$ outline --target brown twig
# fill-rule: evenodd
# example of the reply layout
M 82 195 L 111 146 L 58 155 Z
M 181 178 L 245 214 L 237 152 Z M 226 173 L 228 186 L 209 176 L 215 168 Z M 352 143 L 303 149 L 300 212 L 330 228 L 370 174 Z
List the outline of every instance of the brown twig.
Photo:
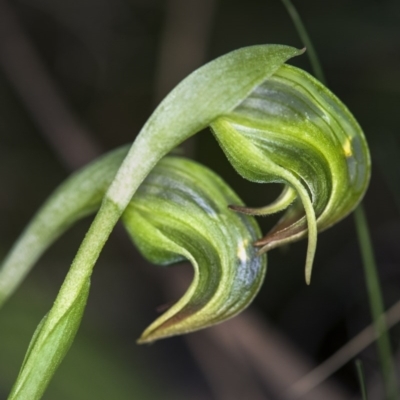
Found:
M 273 394 L 275 399 L 284 400 L 304 399 L 311 400 L 343 400 L 350 399 L 350 395 L 336 383 L 325 382 L 304 396 L 299 398 L 298 393 L 288 392 L 287 388 L 307 374 L 313 367 L 312 363 L 291 344 L 254 312 L 247 310 L 230 320 L 193 335 L 194 339 L 190 335 L 185 337 L 192 353 L 202 370 L 209 365 L 213 364 L 217 347 L 220 356 L 230 360 L 230 364 L 235 372 L 215 368 L 212 376 L 205 375 L 208 379 L 210 387 L 214 390 L 215 398 L 224 400 L 229 392 L 233 381 L 242 382 L 246 380 L 249 393 L 258 393 L 260 389 L 258 383 L 262 382 L 265 392 Z M 189 284 L 190 278 L 185 272 L 181 267 L 179 271 L 169 270 L 167 285 L 167 295 L 171 298 L 178 298 Z M 197 339 L 198 336 L 204 336 L 204 339 Z M 238 371 L 241 378 L 236 377 Z M 199 345 L 199 350 L 195 347 Z
M 319 385 L 326 379 L 370 345 L 377 339 L 376 331 L 372 323 L 368 326 L 330 357 L 321 364 L 299 380 L 289 388 L 289 392 L 292 393 L 295 398 L 300 398 Z M 385 318 L 388 330 L 400 321 L 400 301 L 398 301 L 380 318 Z
M 234 346 L 240 348 L 249 365 L 252 367 L 268 387 L 280 400 L 291 400 L 295 398 L 292 394 L 287 392 L 286 389 L 290 384 L 300 378 L 311 367 L 312 363 L 308 360 L 290 343 L 280 334 L 263 320 L 257 316 L 257 314 L 248 310 L 227 323 L 226 330 L 230 332 L 234 337 Z M 307 396 L 302 398 L 309 400 L 344 400 L 349 398 L 348 394 L 336 384 L 327 382 L 307 394 Z

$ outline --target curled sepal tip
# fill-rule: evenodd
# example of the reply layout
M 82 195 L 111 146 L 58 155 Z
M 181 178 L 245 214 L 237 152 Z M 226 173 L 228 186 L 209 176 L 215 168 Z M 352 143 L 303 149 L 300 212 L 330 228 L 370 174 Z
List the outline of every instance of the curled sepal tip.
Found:
M 295 67 L 283 65 L 260 85 L 233 110 L 216 119 L 211 125 L 213 131 L 222 148 L 233 165 L 242 176 L 250 180 L 262 183 L 279 182 L 288 186 L 274 204 L 257 209 L 235 207 L 237 211 L 255 215 L 266 214 L 282 210 L 285 206 L 289 206 L 286 212 L 274 228 L 262 239 L 255 243 L 262 253 L 283 244 L 303 238 L 308 234 L 309 240 L 306 262 L 306 282 L 310 282 L 312 265 L 317 241 L 317 232 L 326 229 L 348 215 L 361 200 L 369 183 L 370 171 L 370 160 L 369 151 L 361 128 L 343 103 L 324 86 L 309 74 Z M 297 200 L 293 202 L 293 190 L 297 196 Z
M 227 204 L 241 202 L 222 180 L 209 170 L 191 161 L 169 157 L 161 161 L 157 167 L 157 174 L 151 174 L 141 186 L 123 215 L 123 222 L 133 240 L 146 258 L 155 263 L 164 265 L 184 259 L 190 260 L 194 269 L 194 277 L 192 282 L 184 296 L 145 330 L 138 342 L 143 343 L 174 335 L 190 332 L 221 322 L 243 310 L 253 299 L 263 281 L 266 267 L 266 256 L 258 256 L 253 243 L 259 236 L 259 230 L 254 220 L 250 217 L 240 214 L 233 213 L 227 208 Z

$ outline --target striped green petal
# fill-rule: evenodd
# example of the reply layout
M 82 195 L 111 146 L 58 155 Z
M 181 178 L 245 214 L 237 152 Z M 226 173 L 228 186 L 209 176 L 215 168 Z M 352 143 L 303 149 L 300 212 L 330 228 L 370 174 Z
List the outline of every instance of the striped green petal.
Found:
M 264 278 L 266 261 L 263 256 L 259 257 L 253 243 L 260 235 L 254 219 L 245 215 L 234 213 L 227 208 L 228 204 L 241 202 L 228 186 L 210 170 L 192 161 L 169 157 L 162 160 L 157 166 L 157 173 L 152 173 L 140 187 L 123 215 L 123 221 L 133 240 L 146 258 L 155 263 L 165 265 L 184 259 L 190 260 L 194 269 L 194 278 L 185 295 L 166 312 L 147 328 L 139 340 L 140 344 L 165 337 L 185 333 L 206 327 L 222 321 L 236 314 L 245 308 L 255 296 Z
M 264 252 L 283 244 L 303 238 L 308 234 L 309 240 L 306 264 L 306 280 L 309 284 L 317 237 L 317 232 L 325 229 L 339 221 L 351 212 L 361 200 L 367 188 L 370 176 L 370 158 L 368 148 L 361 128 L 343 103 L 324 86 L 309 74 L 295 67 L 283 65 L 252 92 L 238 107 L 215 120 L 211 125 L 212 129 L 231 163 L 242 176 L 250 180 L 262 183 L 279 182 L 290 187 L 271 208 L 237 210 L 255 214 L 267 214 L 290 204 L 292 192 L 296 192 L 298 199 L 288 209 L 276 226 L 261 240 L 255 244 L 260 247 L 260 252 Z

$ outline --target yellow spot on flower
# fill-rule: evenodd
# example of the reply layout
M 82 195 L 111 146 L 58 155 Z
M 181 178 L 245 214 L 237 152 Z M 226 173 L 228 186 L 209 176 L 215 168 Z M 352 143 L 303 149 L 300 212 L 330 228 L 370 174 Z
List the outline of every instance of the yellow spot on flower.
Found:
M 246 249 L 248 245 L 248 240 L 245 240 L 241 242 L 238 247 L 237 256 L 240 260 L 241 262 L 245 262 L 247 259 L 247 253 Z
M 351 140 L 348 138 L 347 138 L 343 146 L 344 153 L 346 157 L 349 157 L 353 155 L 351 145 Z

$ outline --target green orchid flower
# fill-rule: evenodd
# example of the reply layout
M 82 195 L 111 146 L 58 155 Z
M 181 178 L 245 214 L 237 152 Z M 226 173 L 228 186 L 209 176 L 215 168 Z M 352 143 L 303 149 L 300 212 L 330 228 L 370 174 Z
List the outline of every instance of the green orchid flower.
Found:
M 362 131 L 346 107 L 325 87 L 305 72 L 284 64 L 289 58 L 302 54 L 303 50 L 281 45 L 259 45 L 236 50 L 205 65 L 187 77 L 164 99 L 148 120 L 129 150 L 123 149 L 104 157 L 76 174 L 60 187 L 39 212 L 3 263 L 0 273 L 0 304 L 8 298 L 43 251 L 78 218 L 98 210 L 97 214 L 80 247 L 52 308 L 37 328 L 9 399 L 39 399 L 73 341 L 85 308 L 93 267 L 114 226 L 121 216 L 132 239 L 146 257 L 153 262 L 167 264 L 183 259 L 190 259 L 195 271 L 194 280 L 185 295 L 150 326 L 138 341 L 145 342 L 202 328 L 224 320 L 238 313 L 250 303 L 261 285 L 265 271 L 265 252 L 280 245 L 309 236 L 306 262 L 306 282 L 310 279 L 318 232 L 334 224 L 354 209 L 366 191 L 370 172 L 370 157 Z M 207 126 L 211 129 L 233 166 L 243 177 L 259 183 L 278 182 L 285 186 L 280 197 L 274 203 L 259 209 L 244 207 L 236 195 L 212 172 L 190 161 L 163 157 L 186 139 Z M 287 210 L 273 230 L 262 238 L 253 219 L 243 214 L 264 215 Z
M 224 152 L 239 174 L 252 181 L 261 183 L 278 182 L 285 184 L 281 196 L 271 205 L 257 209 L 232 206 L 234 210 L 254 215 L 267 215 L 289 208 L 276 226 L 262 239 L 255 243 L 262 253 L 279 246 L 309 236 L 309 242 L 305 271 L 307 284 L 310 282 L 312 265 L 317 241 L 317 233 L 333 225 L 353 211 L 364 195 L 370 179 L 370 157 L 368 147 L 360 126 L 342 102 L 323 85 L 306 72 L 294 67 L 284 65 L 260 85 L 234 109 L 212 122 L 211 127 Z

